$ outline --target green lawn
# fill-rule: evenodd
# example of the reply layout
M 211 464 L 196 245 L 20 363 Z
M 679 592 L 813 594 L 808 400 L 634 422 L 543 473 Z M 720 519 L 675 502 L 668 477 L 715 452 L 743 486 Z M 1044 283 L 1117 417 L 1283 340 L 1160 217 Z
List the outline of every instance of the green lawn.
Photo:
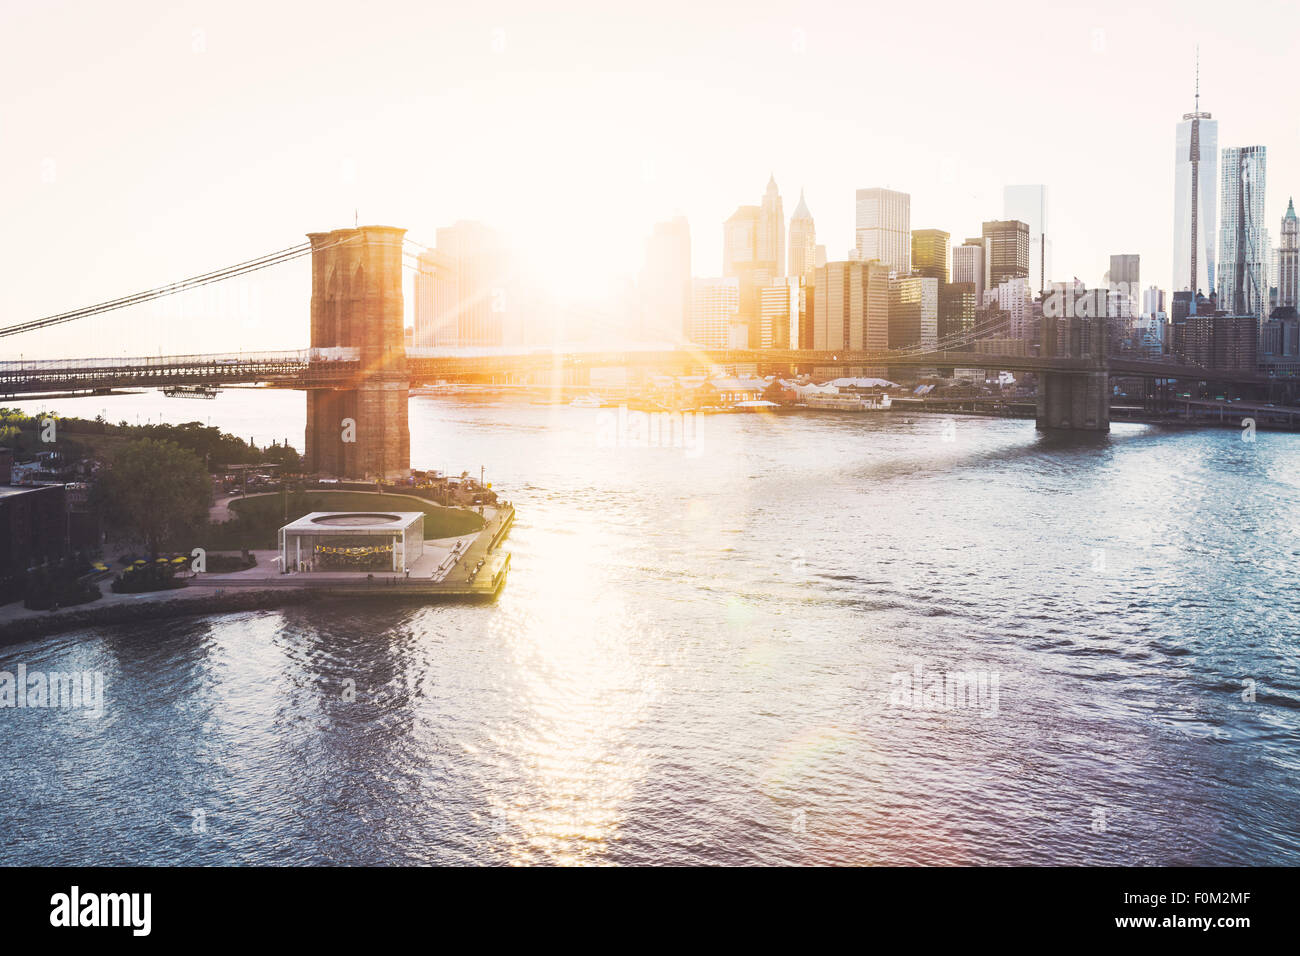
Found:
M 480 530 L 485 522 L 477 514 L 463 509 L 442 507 L 413 496 L 342 491 L 311 491 L 288 495 L 286 522 L 284 497 L 277 493 L 232 500 L 230 508 L 237 518 L 225 524 L 210 526 L 203 545 L 209 551 L 249 549 L 273 549 L 278 547 L 277 532 L 281 526 L 308 513 L 318 511 L 350 511 L 363 512 L 424 511 L 424 538 L 431 539 L 459 536 Z

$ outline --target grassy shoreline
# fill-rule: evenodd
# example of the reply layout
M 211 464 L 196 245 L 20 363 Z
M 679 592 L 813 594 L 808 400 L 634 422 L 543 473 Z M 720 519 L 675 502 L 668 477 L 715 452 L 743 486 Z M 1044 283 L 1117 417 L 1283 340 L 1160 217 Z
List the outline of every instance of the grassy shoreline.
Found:
M 476 532 L 483 528 L 484 522 L 480 516 L 468 510 L 438 505 L 413 495 L 351 491 L 312 490 L 284 495 L 274 492 L 232 500 L 229 506 L 234 517 L 227 523 L 209 525 L 201 545 L 208 551 L 266 550 L 278 548 L 277 531 L 281 526 L 314 511 L 353 511 L 366 512 L 421 511 L 425 514 L 424 535 L 426 540 L 455 537 Z

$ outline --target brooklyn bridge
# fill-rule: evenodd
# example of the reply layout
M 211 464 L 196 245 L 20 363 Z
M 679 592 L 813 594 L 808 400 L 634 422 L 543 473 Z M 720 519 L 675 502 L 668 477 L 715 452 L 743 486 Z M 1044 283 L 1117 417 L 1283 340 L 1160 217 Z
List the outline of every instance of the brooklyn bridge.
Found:
M 403 271 L 408 242 L 401 227 L 366 226 L 309 234 L 307 243 L 162 287 L 66 313 L 0 328 L 0 338 L 78 321 L 311 255 L 311 288 L 308 349 L 117 358 L 0 361 L 0 395 L 13 398 L 54 393 L 88 395 L 135 387 L 261 384 L 305 390 L 307 398 L 306 463 L 311 471 L 351 477 L 397 477 L 409 472 L 408 393 L 413 381 L 521 381 L 548 373 L 580 379 L 587 369 L 611 368 L 684 374 L 709 368 L 748 367 L 763 373 L 789 374 L 816 369 L 988 369 L 1037 375 L 1036 425 L 1043 430 L 1107 431 L 1110 425 L 1113 377 L 1141 382 L 1141 401 L 1151 406 L 1169 401 L 1175 382 L 1213 383 L 1244 391 L 1262 400 L 1294 401 L 1297 381 L 1241 371 L 1226 372 L 1109 353 L 1105 318 L 1045 318 L 1035 355 L 991 354 L 976 347 L 990 329 L 954 334 L 932 346 L 874 351 L 751 350 L 694 348 L 493 350 L 470 354 L 406 347 L 404 333 Z M 424 260 L 438 268 L 438 257 L 425 251 Z

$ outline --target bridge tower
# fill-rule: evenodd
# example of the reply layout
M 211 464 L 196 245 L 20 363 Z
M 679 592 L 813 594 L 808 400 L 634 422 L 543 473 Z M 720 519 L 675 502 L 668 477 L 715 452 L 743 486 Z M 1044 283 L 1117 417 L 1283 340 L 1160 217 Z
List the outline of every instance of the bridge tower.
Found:
M 356 348 L 360 359 L 356 380 L 346 388 L 307 390 L 306 471 L 348 478 L 402 478 L 410 473 L 410 447 L 407 409 L 409 389 L 403 328 L 403 228 L 369 226 L 307 234 L 312 244 L 312 292 L 310 312 L 310 343 L 312 348 Z
M 1091 299 L 1081 315 L 1072 309 L 1067 317 L 1043 316 L 1041 354 L 1045 357 L 1083 359 L 1087 368 L 1081 371 L 1043 371 L 1039 377 L 1035 426 L 1040 430 L 1075 430 L 1109 432 L 1110 426 L 1110 389 L 1108 365 L 1108 323 L 1106 308 L 1106 290 L 1094 290 L 1083 294 Z

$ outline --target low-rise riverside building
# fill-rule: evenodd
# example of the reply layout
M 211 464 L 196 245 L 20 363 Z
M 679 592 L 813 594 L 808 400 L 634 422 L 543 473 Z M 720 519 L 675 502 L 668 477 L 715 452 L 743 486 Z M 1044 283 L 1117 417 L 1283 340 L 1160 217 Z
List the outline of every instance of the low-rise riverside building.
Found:
M 403 572 L 413 566 L 423 554 L 424 512 L 363 513 L 359 512 L 312 512 L 279 529 L 279 544 L 282 572 L 309 571 Z

